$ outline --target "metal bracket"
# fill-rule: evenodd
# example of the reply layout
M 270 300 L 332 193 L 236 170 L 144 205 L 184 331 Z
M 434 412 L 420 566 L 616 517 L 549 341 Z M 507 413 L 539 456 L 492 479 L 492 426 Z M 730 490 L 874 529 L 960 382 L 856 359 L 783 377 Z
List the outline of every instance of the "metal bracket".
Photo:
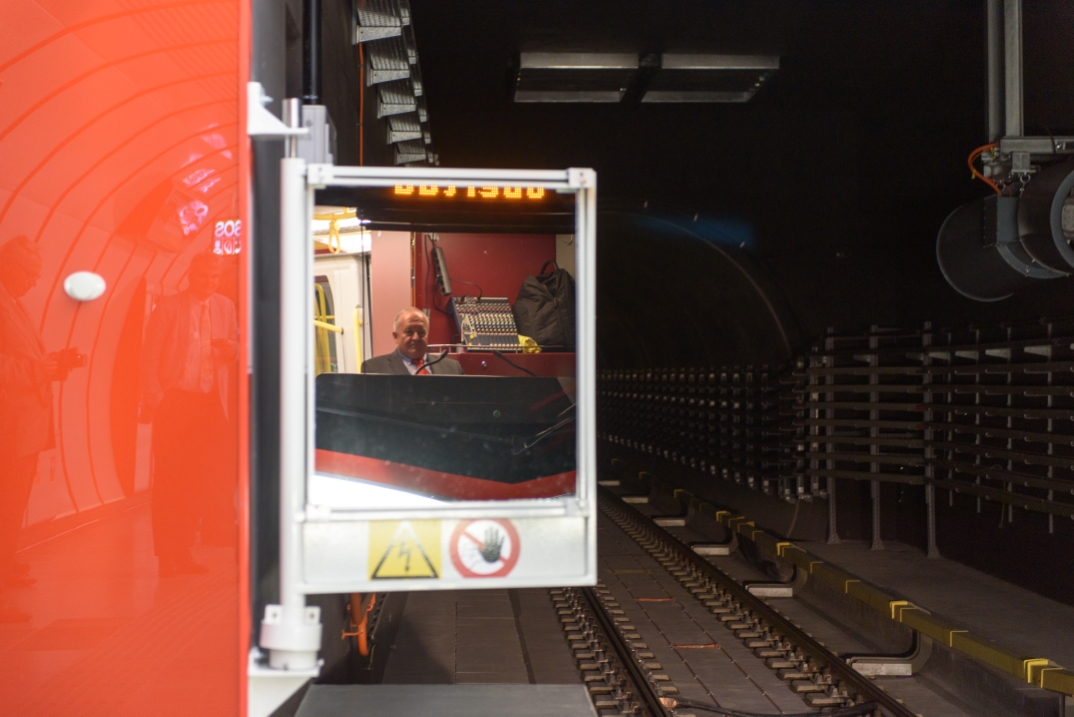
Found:
M 366 42 L 401 36 L 402 32 L 402 25 L 388 26 L 368 26 L 355 25 L 355 31 L 353 44 L 360 44 Z
M 868 676 L 909 676 L 919 673 L 932 654 L 933 642 L 931 638 L 914 630 L 914 642 L 910 651 L 901 655 L 878 655 L 874 654 L 852 655 L 843 655 L 843 659 L 859 673 Z
M 307 182 L 309 186 L 315 189 L 321 189 L 326 187 L 331 181 L 333 177 L 333 165 L 329 164 L 311 164 L 307 166 Z
M 293 128 L 288 126 L 265 107 L 273 99 L 265 95 L 262 85 L 258 82 L 247 82 L 247 134 L 254 139 L 282 139 L 294 136 L 302 136 L 310 134 L 308 128 Z
M 677 515 L 655 516 L 651 518 L 656 525 L 660 527 L 685 527 L 692 521 L 697 514 L 697 511 L 694 504 L 687 501 L 680 501 L 685 502 L 686 514 Z
M 267 654 L 255 647 L 250 650 L 248 658 L 247 677 L 248 717 L 268 717 L 284 702 L 308 682 L 318 676 L 320 671 L 320 664 L 314 668 L 302 670 L 280 670 L 267 667 Z
M 378 99 L 377 112 L 378 119 L 390 116 L 413 112 L 418 110 L 416 102 L 394 103 L 386 103 Z
M 596 172 L 592 169 L 568 168 L 568 183 L 571 188 L 578 189 L 595 189 L 596 185 Z
M 734 531 L 730 531 L 730 540 L 724 543 L 693 543 L 689 545 L 690 549 L 696 554 L 704 557 L 711 556 L 728 556 L 739 548 L 738 536 Z
M 1040 155 L 1048 155 L 1074 152 L 1074 137 L 1067 136 L 1045 137 L 1010 137 L 1002 137 L 999 141 L 999 150 L 1000 154 L 1026 153 Z
M 743 585 L 752 595 L 769 598 L 784 597 L 788 598 L 792 597 L 804 587 L 808 579 L 808 572 L 795 565 L 794 570 L 794 577 L 790 582 L 745 581 Z
M 411 75 L 410 68 L 405 69 L 370 69 L 366 76 L 366 85 L 369 86 L 386 82 L 410 79 Z

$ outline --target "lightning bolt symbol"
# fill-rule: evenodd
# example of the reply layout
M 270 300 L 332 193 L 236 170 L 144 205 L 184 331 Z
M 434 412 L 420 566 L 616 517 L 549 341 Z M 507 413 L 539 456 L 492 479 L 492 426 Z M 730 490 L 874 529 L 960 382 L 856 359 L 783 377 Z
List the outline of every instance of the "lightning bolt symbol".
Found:
M 399 547 L 399 557 L 405 557 L 406 561 L 405 563 L 404 572 L 409 572 L 410 560 L 412 549 L 406 536 L 403 536 Z

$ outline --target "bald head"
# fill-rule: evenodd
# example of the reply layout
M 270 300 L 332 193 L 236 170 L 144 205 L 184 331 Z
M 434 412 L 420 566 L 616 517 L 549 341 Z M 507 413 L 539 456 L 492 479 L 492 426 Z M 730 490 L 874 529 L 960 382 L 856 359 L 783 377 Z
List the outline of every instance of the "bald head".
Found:
M 424 312 L 416 307 L 406 307 L 396 317 L 392 334 L 400 353 L 412 360 L 425 357 L 427 349 L 427 337 L 429 326 L 429 321 Z
M 427 329 L 429 324 L 428 319 L 423 310 L 416 307 L 408 307 L 401 310 L 396 317 L 393 326 L 393 331 L 399 331 L 401 325 L 409 318 L 416 317 L 423 322 Z
M 40 277 L 43 262 L 37 246 L 25 236 L 17 236 L 0 246 L 0 283 L 12 297 L 18 299 L 27 293 L 36 283 Z

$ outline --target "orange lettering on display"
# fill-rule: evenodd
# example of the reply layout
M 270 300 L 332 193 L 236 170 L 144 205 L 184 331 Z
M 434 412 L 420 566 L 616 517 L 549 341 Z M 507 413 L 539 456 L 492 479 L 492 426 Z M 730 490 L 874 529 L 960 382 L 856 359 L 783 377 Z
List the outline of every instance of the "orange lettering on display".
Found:
M 493 199 L 502 198 L 508 200 L 520 200 L 524 198 L 530 200 L 542 200 L 546 195 L 546 189 L 539 187 L 509 186 L 501 188 L 490 186 L 479 187 L 471 186 L 465 187 L 465 194 L 460 194 L 458 186 L 450 185 L 444 187 L 425 185 L 395 185 L 394 194 L 401 196 L 429 197 L 442 196 L 448 198 L 463 196 L 470 198 Z

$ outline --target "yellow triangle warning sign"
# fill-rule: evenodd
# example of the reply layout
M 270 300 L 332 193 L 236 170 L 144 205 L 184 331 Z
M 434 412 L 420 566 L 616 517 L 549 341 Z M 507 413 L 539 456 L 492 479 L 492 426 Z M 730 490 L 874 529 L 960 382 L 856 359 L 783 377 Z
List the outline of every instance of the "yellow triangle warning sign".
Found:
M 436 579 L 440 577 L 441 555 L 441 528 L 439 520 L 375 521 L 370 522 L 369 559 L 369 579 Z

